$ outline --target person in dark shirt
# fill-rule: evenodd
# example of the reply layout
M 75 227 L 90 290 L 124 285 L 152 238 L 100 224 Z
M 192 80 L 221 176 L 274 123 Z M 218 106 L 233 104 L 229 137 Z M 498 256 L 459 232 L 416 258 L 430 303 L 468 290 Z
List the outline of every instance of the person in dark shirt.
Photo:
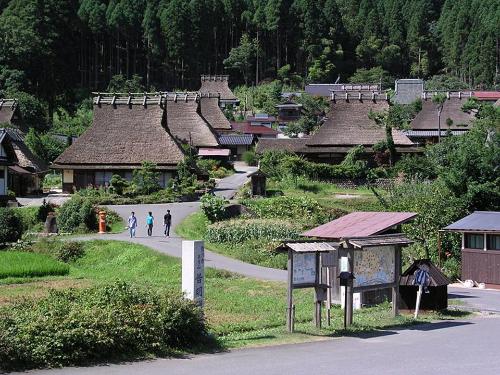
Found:
M 168 238 L 170 231 L 172 217 L 170 213 L 170 210 L 167 210 L 167 212 L 164 216 L 164 233 Z

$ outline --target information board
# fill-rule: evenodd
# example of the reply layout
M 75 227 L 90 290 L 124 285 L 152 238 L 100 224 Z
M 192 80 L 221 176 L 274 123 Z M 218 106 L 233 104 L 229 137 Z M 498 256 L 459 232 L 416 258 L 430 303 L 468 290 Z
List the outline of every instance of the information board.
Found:
M 370 286 L 384 284 L 393 283 L 395 279 L 395 246 L 378 246 L 376 247 L 370 247 L 363 250 L 354 252 L 354 270 L 355 276 L 354 283 L 354 287 Z
M 308 284 L 316 282 L 316 253 L 293 253 L 293 285 L 302 284 Z

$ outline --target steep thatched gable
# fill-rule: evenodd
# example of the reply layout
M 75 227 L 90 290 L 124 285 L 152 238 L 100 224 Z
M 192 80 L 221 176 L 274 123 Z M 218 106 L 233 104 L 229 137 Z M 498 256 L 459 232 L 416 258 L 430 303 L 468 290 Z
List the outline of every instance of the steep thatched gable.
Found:
M 175 140 L 166 127 L 165 100 L 162 94 L 150 97 L 136 98 L 96 97 L 94 104 L 93 124 L 67 149 L 54 162 L 55 166 L 61 168 L 68 165 L 84 167 L 89 166 L 136 167 L 145 161 L 156 163 L 160 169 L 174 169 L 179 162 L 183 160 L 184 154 L 181 146 Z
M 216 130 L 231 130 L 231 124 L 222 111 L 219 106 L 219 97 L 210 94 L 206 95 L 203 95 L 200 100 L 200 104 L 201 114 L 205 120 L 209 123 L 212 128 Z
M 197 93 L 182 93 L 178 94 L 170 93 L 165 93 L 166 107 L 166 114 L 167 126 L 171 133 L 178 141 L 192 145 L 196 147 L 217 147 L 219 144 L 215 132 L 200 114 L 199 106 L 200 102 L 200 95 Z
M 239 101 L 238 99 L 230 89 L 228 84 L 229 80 L 229 76 L 225 75 L 201 75 L 201 87 L 199 91 L 203 94 L 220 94 L 220 101 L 231 101 L 235 102 Z

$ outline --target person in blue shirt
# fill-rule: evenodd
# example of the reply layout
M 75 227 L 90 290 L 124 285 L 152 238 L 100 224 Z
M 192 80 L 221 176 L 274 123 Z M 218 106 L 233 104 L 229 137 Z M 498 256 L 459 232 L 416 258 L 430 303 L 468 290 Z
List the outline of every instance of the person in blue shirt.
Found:
M 130 235 L 130 239 L 131 238 L 135 237 L 137 224 L 137 219 L 134 212 L 131 212 L 131 216 L 128 219 L 128 227 Z
M 148 212 L 148 215 L 146 219 L 147 229 L 148 236 L 152 236 L 153 227 L 154 223 L 154 218 L 152 214 L 152 212 Z

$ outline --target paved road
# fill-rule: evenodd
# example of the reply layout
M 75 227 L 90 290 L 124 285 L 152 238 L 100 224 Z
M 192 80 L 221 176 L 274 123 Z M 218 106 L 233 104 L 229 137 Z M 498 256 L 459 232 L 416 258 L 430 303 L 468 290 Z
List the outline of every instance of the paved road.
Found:
M 491 312 L 500 313 L 500 290 L 484 290 L 476 288 L 448 287 L 449 298 L 456 298 L 462 300 L 465 304 L 465 306 L 469 307 L 475 310 L 483 311 L 487 311 Z
M 227 199 L 232 199 L 238 189 L 246 183 L 248 179 L 248 174 L 253 172 L 257 170 L 257 167 L 250 167 L 240 162 L 236 162 L 235 167 L 236 173 L 228 177 L 221 180 L 217 185 L 215 190 L 215 194 L 226 198 Z
M 258 375 L 301 375 L 305 374 L 324 375 L 338 374 L 375 375 L 405 374 L 410 375 L 434 374 L 445 375 L 495 375 L 500 373 L 500 359 L 497 352 L 500 347 L 500 318 L 478 318 L 470 321 L 439 322 L 417 326 L 411 329 L 384 331 L 358 338 L 348 337 L 318 342 L 239 350 L 213 355 L 202 355 L 179 359 L 164 359 L 121 365 L 113 365 L 88 368 L 68 368 L 57 370 L 36 371 L 32 374 L 69 375 L 91 374 L 96 375 L 130 375 L 134 374 L 161 375 L 167 374 L 184 375 L 198 374 L 209 375 Z
M 111 206 L 125 221 L 133 210 L 138 218 L 138 227 L 135 238 L 131 240 L 127 232 L 116 234 L 91 236 L 94 238 L 123 240 L 141 244 L 166 254 L 177 257 L 181 257 L 182 238 L 175 234 L 175 228 L 185 217 L 199 209 L 199 202 L 186 202 L 182 203 L 140 205 L 121 205 Z M 206 266 L 229 271 L 257 279 L 277 281 L 286 281 L 286 271 L 278 270 L 245 263 L 207 250 L 205 254 Z M 215 194 L 229 198 L 248 180 L 248 174 L 257 168 L 236 165 L 237 173 L 221 180 L 216 189 Z M 171 209 L 172 219 L 171 237 L 166 238 L 163 234 L 163 216 L 167 209 Z M 152 237 L 147 237 L 145 218 L 150 210 L 156 221 Z

